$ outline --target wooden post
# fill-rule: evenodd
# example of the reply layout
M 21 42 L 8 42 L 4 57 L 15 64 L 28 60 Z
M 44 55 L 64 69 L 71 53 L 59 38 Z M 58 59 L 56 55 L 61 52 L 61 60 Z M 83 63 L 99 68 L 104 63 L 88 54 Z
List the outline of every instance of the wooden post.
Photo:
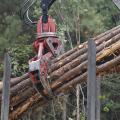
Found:
M 96 98 L 95 100 L 96 94 L 95 92 L 96 88 L 96 47 L 95 42 L 91 39 L 89 39 L 88 42 L 88 73 L 87 88 L 87 120 L 95 120 L 95 104 Z
M 77 84 L 76 89 L 76 98 L 77 102 L 76 100 L 77 104 L 77 120 L 80 120 L 80 107 L 79 109 L 80 105 L 80 89 L 79 84 Z
M 4 63 L 4 69 L 3 84 L 3 89 L 2 100 L 1 115 L 1 120 L 8 120 L 9 118 L 9 100 L 10 92 L 9 94 L 10 90 L 10 84 L 11 70 L 11 63 L 10 58 L 8 54 L 8 53 L 5 54 Z
M 101 88 L 101 81 L 99 76 L 96 81 L 96 120 L 100 120 L 100 109 L 101 111 L 100 106 L 100 99 L 99 99 Z
M 68 95 L 64 95 L 63 100 L 63 111 L 62 120 L 67 120 L 67 105 Z

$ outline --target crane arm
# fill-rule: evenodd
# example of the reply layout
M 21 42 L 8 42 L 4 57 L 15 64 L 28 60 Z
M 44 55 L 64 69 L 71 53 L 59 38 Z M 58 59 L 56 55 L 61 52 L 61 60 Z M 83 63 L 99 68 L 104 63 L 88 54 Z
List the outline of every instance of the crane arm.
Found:
M 52 5 L 56 0 L 42 0 L 41 3 L 42 12 L 43 16 L 42 22 L 45 23 L 49 22 L 48 21 L 48 11 Z

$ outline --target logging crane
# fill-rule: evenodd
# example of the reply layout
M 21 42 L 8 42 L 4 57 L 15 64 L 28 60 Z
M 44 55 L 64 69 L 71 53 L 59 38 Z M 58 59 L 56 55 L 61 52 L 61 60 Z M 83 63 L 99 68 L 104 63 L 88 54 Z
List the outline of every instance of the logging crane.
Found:
M 57 33 L 56 24 L 52 18 L 52 17 L 48 15 L 48 12 L 52 5 L 56 0 L 41 0 L 41 5 L 40 5 L 42 9 L 42 14 L 37 22 L 34 22 L 30 19 L 29 14 L 29 10 L 31 6 L 35 3 L 35 0 L 29 1 L 31 0 L 27 0 L 22 6 L 20 14 L 21 17 L 27 25 L 32 26 L 36 24 L 37 24 L 37 36 L 33 44 L 34 50 L 35 50 L 37 55 L 31 59 L 29 61 L 29 75 L 32 81 L 34 87 L 38 93 L 43 96 L 44 99 L 47 100 L 51 98 L 55 95 L 52 91 L 49 84 L 50 81 L 48 77 L 48 73 L 49 63 L 52 58 L 57 56 L 61 53 L 62 49 L 62 45 L 61 42 L 57 36 L 56 31 Z M 45 89 L 47 91 L 48 95 L 44 95 L 46 94 L 42 91 Z

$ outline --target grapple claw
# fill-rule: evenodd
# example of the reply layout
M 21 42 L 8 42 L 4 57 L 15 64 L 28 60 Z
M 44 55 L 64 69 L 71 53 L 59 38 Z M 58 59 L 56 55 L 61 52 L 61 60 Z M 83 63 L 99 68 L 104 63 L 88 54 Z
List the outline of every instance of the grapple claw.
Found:
M 35 51 L 37 52 L 38 56 L 29 61 L 29 68 L 30 78 L 31 78 L 37 92 L 38 92 L 42 95 L 45 100 L 50 99 L 54 97 L 55 95 L 52 90 L 50 86 L 50 82 L 48 78 L 47 79 L 48 73 L 49 61 L 54 57 L 59 55 L 61 51 L 62 46 L 61 42 L 56 35 L 56 25 L 50 16 L 48 17 L 48 21 L 45 25 L 45 23 L 42 23 L 42 16 L 38 22 L 37 31 L 37 33 L 38 35 L 36 40 L 33 45 L 34 45 Z

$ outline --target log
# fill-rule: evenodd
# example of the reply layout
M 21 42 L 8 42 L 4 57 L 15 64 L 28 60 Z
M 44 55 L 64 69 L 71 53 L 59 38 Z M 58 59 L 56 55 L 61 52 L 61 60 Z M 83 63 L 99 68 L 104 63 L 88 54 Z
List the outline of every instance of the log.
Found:
M 73 81 L 74 81 L 79 78 L 75 78 Z M 52 87 L 54 91 L 54 85 Z M 64 91 L 64 89 L 62 89 L 62 93 Z M 103 67 L 101 69 L 105 69 Z M 85 73 L 84 74 L 82 76 L 84 76 L 84 74 L 86 75 Z M 114 63 L 113 65 L 115 65 Z M 59 87 L 57 87 L 58 89 Z M 116 61 L 119 62 L 119 61 Z M 119 42 L 119 41 L 118 41 Z M 109 48 L 108 49 L 109 49 Z M 108 50 L 107 50 L 108 51 Z M 119 60 L 119 59 L 118 60 Z M 108 67 L 109 68 L 109 67 Z M 59 83 L 59 82 L 58 82 Z M 69 83 L 69 82 L 68 82 Z M 72 85 L 71 85 L 72 86 Z
M 60 61 L 60 60 L 65 58 L 75 52 L 76 52 L 76 50 L 80 49 L 84 49 L 85 46 L 83 46 L 87 43 L 86 42 L 84 43 L 83 44 L 78 46 L 73 49 L 70 50 L 64 54 L 59 57 L 54 59 L 52 62 L 54 63 Z M 11 79 L 11 87 L 15 85 L 23 80 L 28 78 L 28 76 L 29 78 L 28 73 L 24 74 L 24 75 L 20 77 L 14 78 Z M 112 35 L 112 32 L 120 29 L 120 25 L 118 26 L 113 28 L 113 29 L 106 31 L 106 32 L 99 35 L 94 38 L 94 40 L 97 40 L 104 37 L 105 36 L 111 33 Z M 0 94 L 2 90 L 2 83 L 0 83 Z M 119 32 L 118 30 L 117 34 Z
M 114 34 L 116 35 L 119 31 L 120 29 L 120 25 L 112 29 L 107 31 L 107 32 L 101 34 L 95 37 L 94 40 L 98 40 L 101 42 L 102 42 L 107 39 L 110 39 L 108 38 Z M 61 63 L 60 60 L 63 59 L 64 59 L 64 56 L 65 58 L 66 56 L 67 60 L 71 58 L 68 58 L 67 58 L 67 57 L 67 56 L 72 55 L 73 56 L 72 52 L 73 53 L 77 51 L 75 50 L 81 49 L 83 52 L 85 48 L 86 42 L 84 43 L 81 45 L 80 45 L 69 51 L 57 58 L 52 61 L 53 62 L 54 61 L 55 62 L 59 61 L 59 63 Z M 20 77 L 14 78 L 11 80 L 11 86 L 13 86 L 25 79 L 29 77 L 27 72 L 25 75 L 24 73 L 24 75 Z M 1 94 L 2 85 L 0 87 L 0 92 Z M 52 71 L 53 67 L 53 66 L 49 69 L 52 69 L 49 71 Z M 98 43 L 96 44 L 99 44 L 99 42 L 97 41 Z M 82 54 L 85 52 L 80 53 Z M 88 49 L 85 50 L 86 52 L 87 50 Z M 66 58 L 65 60 L 63 61 L 66 61 Z M 116 34 L 114 33 L 117 32 Z
M 37 104 L 37 106 L 43 105 L 45 102 L 42 97 L 37 95 L 36 93 L 35 95 L 34 95 L 25 101 L 24 104 L 19 107 L 15 110 L 11 112 L 10 116 L 10 120 L 13 120 L 18 118 L 18 116 L 19 116 L 25 112 L 30 108 L 36 104 Z M 77 77 L 73 79 L 69 82 L 65 84 L 61 87 L 56 90 L 56 93 L 60 94 L 59 93 L 69 92 L 73 87 L 74 86 L 79 83 L 84 82 L 85 82 L 85 81 L 87 77 L 87 72 L 86 72 L 80 76 Z M 101 71 L 107 71 L 114 66 L 118 65 L 119 63 L 120 65 L 120 56 L 118 56 L 118 57 L 108 62 L 103 64 L 104 65 L 99 65 L 101 66 L 97 67 L 97 73 L 99 73 Z
M 52 73 L 51 76 L 51 78 L 58 77 L 59 77 L 64 73 L 70 69 L 72 69 L 73 68 L 87 59 L 87 54 L 88 53 L 84 54 L 73 61 L 69 64 L 67 64 L 62 68 L 59 69 L 61 70 L 56 70 L 58 71 Z M 28 80 L 21 82 L 21 79 L 18 79 L 18 83 L 19 81 L 22 83 L 20 83 L 11 89 L 11 95 L 12 97 L 12 93 L 14 97 L 14 94 L 19 94 L 19 92 L 22 88 L 23 87 L 27 86 L 26 85 L 30 86 L 33 84 L 29 81 L 31 80 Z M 99 52 L 100 50 L 102 52 L 98 54 L 102 54 L 103 52 L 101 50 L 105 47 L 107 47 L 113 43 L 111 42 L 113 42 L 117 41 L 120 37 L 119 33 L 118 35 L 109 40 L 105 43 L 100 45 L 98 48 Z M 27 78 L 28 76 L 28 74 L 23 75 Z M 19 78 L 24 78 L 22 77 L 21 77 Z M 17 93 L 15 92 L 18 91 Z M 66 62 L 66 59 L 65 60 Z
M 10 92 L 10 96 L 11 98 L 16 96 L 17 95 L 21 93 L 24 93 L 22 92 L 28 88 L 28 87 L 32 87 L 32 81 L 31 83 L 30 79 L 27 79 L 23 81 L 12 87 L 11 86 Z M 0 103 L 2 99 L 2 94 L 0 94 Z
M 68 72 L 64 74 L 60 77 L 59 75 L 59 77 L 52 85 L 52 89 L 54 85 L 55 86 L 56 86 L 56 88 L 60 87 L 62 84 L 70 80 L 71 79 L 72 79 L 77 76 L 81 74 L 83 74 L 83 72 L 82 67 L 84 70 L 88 68 L 85 67 L 87 63 L 87 61 L 85 61 L 83 62 L 78 66 L 69 70 Z M 113 44 L 113 45 L 110 50 L 109 48 L 107 49 L 106 50 L 104 53 L 107 53 L 103 55 L 109 54 L 109 51 L 110 53 L 112 48 L 112 52 L 114 49 L 116 52 L 116 48 L 115 50 L 113 46 L 115 45 L 119 46 L 117 50 L 119 50 L 120 48 L 120 41 L 116 42 L 118 43 Z M 98 52 L 97 56 L 99 56 L 100 59 L 100 56 L 103 56 L 102 52 L 103 54 L 103 51 L 101 51 L 100 54 Z M 53 88 L 55 89 L 55 87 Z
M 78 46 L 74 48 L 65 53 L 59 57 L 53 60 L 54 63 L 60 61 L 60 60 L 65 58 L 75 52 L 77 51 L 75 50 L 79 50 L 77 49 L 81 48 L 81 46 Z M 120 28 L 120 24 L 119 26 L 112 28 L 112 29 L 105 32 L 95 37 L 94 40 L 95 40 L 99 39 L 103 37 L 111 32 L 112 32 Z M 84 43 L 83 44 L 83 45 L 87 43 L 86 42 Z M 83 48 L 83 47 L 82 46 L 82 48 Z
M 86 69 L 88 69 L 84 67 L 87 65 L 87 61 L 84 61 L 83 63 L 78 66 L 78 67 L 73 69 L 72 67 L 70 71 L 69 69 L 69 72 L 68 72 L 62 76 L 60 77 L 58 73 L 58 78 L 60 79 L 56 79 L 58 80 L 52 84 L 52 88 L 56 89 L 57 88 L 62 85 L 62 84 L 70 79 L 74 78 L 74 76 L 78 76 L 78 74 L 80 74 L 79 72 L 76 72 L 81 70 L 78 70 L 83 68 Z M 111 46 L 111 50 L 108 46 L 108 48 L 104 50 L 104 53 L 103 52 L 102 50 L 98 55 L 97 53 L 97 58 L 101 58 L 101 59 L 100 59 L 96 59 L 99 60 L 96 62 L 98 62 L 104 58 L 106 58 L 104 57 L 112 51 L 114 52 L 115 51 L 119 49 L 120 47 L 120 43 L 119 45 L 120 41 L 117 42 Z M 20 90 L 24 87 L 26 90 L 27 88 L 26 86 L 28 82 L 29 81 L 28 87 L 32 85 L 30 81 L 29 80 L 29 79 L 27 80 L 22 82 L 11 89 L 11 96 L 14 96 L 15 96 L 16 92 L 14 95 L 14 93 L 17 89 L 18 92 L 16 93 L 20 95 L 18 96 L 21 96 L 20 91 L 21 93 L 24 92 Z M 22 98 L 17 96 L 17 100 L 15 97 L 15 99 L 14 99 L 10 101 L 14 101 L 14 105 L 15 103 L 16 105 L 15 100 L 16 99 L 17 103 L 18 102 L 20 98 L 22 101 Z M 82 74 L 83 72 L 83 71 L 82 69 L 81 74 Z M 72 74 L 73 74 L 73 76 L 69 76 Z M 110 43 L 110 42 L 111 41 L 107 42 Z M 23 84 L 24 86 L 21 85 Z M 116 46 L 117 44 L 117 48 Z M 105 53 L 107 54 L 103 54 Z M 13 95 L 12 94 L 13 92 Z M 24 100 L 24 97 L 23 98 Z
M 50 73 L 51 79 L 58 75 L 58 77 L 62 75 L 63 73 L 64 71 L 64 73 L 70 69 L 67 68 L 69 68 L 72 69 L 72 67 L 71 68 L 69 67 L 72 66 L 74 67 L 73 68 L 76 66 L 83 62 L 83 61 L 87 59 L 87 53 L 83 54 L 85 53 L 81 54 L 83 53 L 80 54 L 81 56 L 72 61 L 73 60 L 69 61 L 71 62 L 67 61 L 68 64 L 64 65 L 63 70 L 61 66 L 60 70 L 58 69 L 55 73 L 54 71 L 51 75 Z M 19 90 L 20 92 L 23 86 L 25 87 L 28 83 L 28 87 L 30 85 L 31 87 L 32 84 L 30 80 L 26 80 L 26 83 L 24 80 L 26 79 L 23 79 L 23 82 L 22 80 L 18 80 L 21 82 L 17 85 L 12 87 L 11 92 L 11 97 L 13 93 L 14 94 L 19 94 Z M 112 45 L 112 42 L 114 42 L 120 38 L 120 35 L 119 34 L 117 35 L 111 39 L 110 40 L 106 40 L 106 44 L 104 41 L 104 44 L 100 44 L 101 46 L 99 49 L 99 51 L 103 49 L 105 47 L 105 43 L 107 48 L 111 43 Z M 101 40 L 101 38 L 96 42 L 99 43 L 99 41 L 103 40 L 103 37 Z M 27 75 L 23 75 L 26 77 L 28 77 L 28 74 L 25 74 Z M 74 54 L 70 56 L 72 56 L 77 53 L 72 53 Z M 61 64 L 61 60 L 60 62 L 57 64 Z M 110 38 L 108 36 L 105 38 Z M 66 61 L 66 59 L 63 60 Z M 86 48 L 85 45 L 84 47 Z M 80 51 L 75 51 L 78 52 Z M 52 65 L 51 67 L 53 67 Z M 61 70 L 61 74 L 60 72 Z
M 66 62 L 65 63 L 62 61 L 60 62 L 61 58 L 61 56 L 58 62 L 61 63 L 62 64 L 58 64 L 57 62 L 53 65 L 52 66 L 50 69 L 50 73 L 51 72 L 57 69 L 67 63 L 68 62 L 70 61 L 66 61 L 69 60 L 76 59 L 74 58 L 86 52 L 87 50 L 87 46 L 86 42 L 84 43 L 81 45 L 80 45 L 71 51 L 74 51 L 72 52 L 74 53 L 70 52 L 71 53 L 67 52 L 70 54 L 66 55 L 66 59 L 67 58 L 68 59 L 64 60 L 65 55 L 64 57 L 65 54 L 67 53 L 64 54 L 62 58 L 64 58 L 62 59 Z M 119 34 L 120 30 L 118 27 L 117 29 L 113 29 L 113 31 L 107 32 L 109 33 L 104 36 L 100 38 L 98 36 L 99 39 L 94 38 L 94 39 L 96 43 L 96 45 L 98 45 L 103 42 L 107 40 L 108 40 L 114 36 Z M 68 58 L 68 56 L 70 56 L 72 54 L 71 58 Z M 77 50 L 78 52 L 79 53 L 76 52 Z M 75 52 L 75 56 L 74 54 Z
M 56 63 L 55 64 L 50 66 L 49 75 L 51 77 L 51 81 L 50 85 L 52 89 L 52 90 L 56 95 L 60 95 L 61 93 L 68 92 L 78 83 L 83 82 L 86 80 L 87 76 L 87 50 L 88 52 L 87 46 L 87 42 L 84 43 L 67 52 L 57 59 L 57 58 L 51 61 Z M 97 70 L 97 74 L 106 74 L 106 70 L 108 73 L 108 70 L 112 70 L 113 66 L 117 68 L 119 73 L 120 63 L 120 26 L 118 26 L 94 38 L 97 48 L 97 65 L 96 63 Z M 32 85 L 27 72 L 24 76 L 24 77 L 17 78 L 11 81 L 15 84 L 11 84 L 11 91 L 10 96 L 11 94 L 10 103 L 10 115 L 9 119 L 12 120 L 16 120 L 20 117 L 31 107 L 32 107 L 44 104 L 45 102 L 41 96 L 37 93 L 36 92 L 32 86 Z M 44 92 L 47 96 L 48 94 L 46 90 L 45 89 Z M 0 103 L 1 101 L 1 91 L 0 93 Z
M 20 77 L 12 78 L 11 79 L 10 85 L 11 87 L 17 84 L 23 80 L 27 79 L 29 77 L 28 74 L 28 73 L 25 74 Z M 2 92 L 2 88 L 3 86 L 1 82 L 0 87 L 0 94 Z
M 88 53 L 84 53 L 83 55 L 77 57 L 76 59 L 72 60 L 69 59 L 69 63 L 68 61 L 64 66 L 57 69 L 57 71 L 52 72 L 50 76 L 52 78 L 50 79 L 55 79 L 61 76 L 66 72 L 74 68 L 80 64 L 81 63 L 87 60 Z M 120 35 L 119 35 L 117 36 L 116 36 L 109 40 L 103 44 L 101 44 L 98 46 L 97 47 L 97 53 L 101 54 L 102 55 L 103 55 L 102 57 L 101 58 L 104 56 L 105 52 L 104 53 L 104 54 L 103 53 L 103 51 L 102 51 L 105 47 L 109 47 L 110 45 L 110 49 L 112 49 L 111 46 L 111 44 L 115 43 L 116 44 L 118 44 L 118 46 L 114 45 L 115 46 L 114 50 L 115 49 L 117 48 L 118 50 L 120 46 L 119 42 L 120 43 L 118 40 L 120 39 Z M 116 43 L 114 42 L 118 41 L 118 43 Z M 112 52 L 110 50 L 107 51 Z M 65 61 L 67 61 L 66 58 Z M 61 60 L 60 63 L 61 65 Z M 99 59 L 98 57 L 97 59 Z

